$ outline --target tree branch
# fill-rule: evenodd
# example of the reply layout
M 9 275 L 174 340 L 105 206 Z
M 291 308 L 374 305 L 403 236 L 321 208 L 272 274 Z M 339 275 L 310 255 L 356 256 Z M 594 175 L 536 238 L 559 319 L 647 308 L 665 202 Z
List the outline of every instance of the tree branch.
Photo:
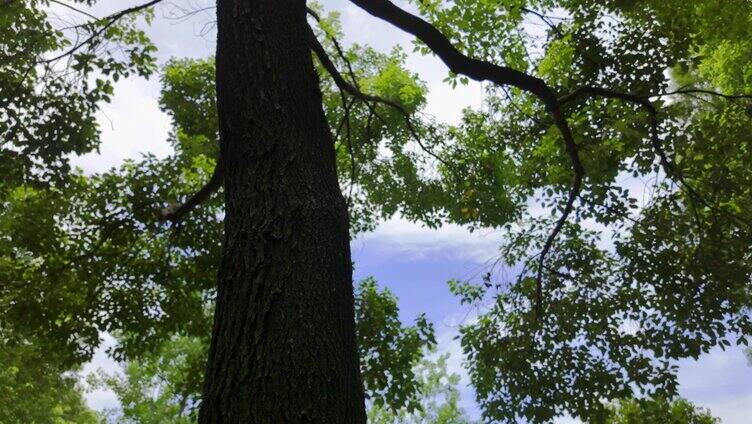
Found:
M 394 101 L 375 95 L 364 93 L 352 84 L 345 80 L 332 61 L 321 44 L 316 37 L 312 29 L 309 32 L 309 36 L 311 48 L 318 58 L 322 65 L 330 75 L 336 84 L 340 89 L 365 102 L 374 114 L 376 114 L 368 102 L 372 102 L 384 104 L 396 109 L 403 115 L 407 127 L 412 136 L 422 149 L 449 169 L 454 168 L 442 158 L 431 151 L 428 147 L 424 145 L 417 133 L 409 114 L 400 104 Z
M 729 95 L 718 92 L 711 90 L 704 89 L 686 88 L 687 87 L 670 92 L 660 93 L 660 94 L 649 96 L 652 97 L 660 97 L 680 94 L 684 95 L 697 94 L 705 94 L 724 98 L 730 100 L 748 99 L 752 99 L 752 94 Z
M 566 119 L 562 114 L 560 104 L 553 90 L 541 79 L 509 67 L 501 66 L 467 56 L 456 49 L 445 35 L 427 21 L 400 8 L 388 0 L 350 0 L 355 4 L 370 14 L 388 22 L 400 29 L 415 36 L 443 61 L 454 74 L 464 75 L 476 81 L 489 81 L 501 86 L 509 85 L 518 88 L 535 96 L 543 102 L 555 125 L 561 133 L 574 175 L 568 198 L 560 218 L 548 238 L 540 255 L 537 283 L 536 308 L 539 316 L 541 304 L 542 265 L 556 238 L 574 208 L 574 202 L 579 194 L 585 172 L 579 156 L 578 149 Z
M 68 9 L 93 19 L 98 20 L 99 18 L 83 10 L 68 4 L 62 1 L 56 0 L 48 0 L 52 3 L 57 4 Z
M 122 18 L 129 14 L 138 12 L 146 9 L 162 1 L 163 0 L 151 0 L 149 2 L 126 9 L 120 11 L 99 20 L 104 21 L 104 25 L 82 42 L 78 43 L 68 50 L 52 58 L 43 60 L 39 63 L 50 63 L 58 60 L 64 57 L 71 55 L 83 47 L 90 44 L 95 41 L 96 38 L 100 36 L 109 28 Z
M 500 85 L 511 85 L 533 94 L 544 102 L 549 110 L 557 109 L 558 104 L 554 93 L 543 80 L 512 68 L 496 65 L 480 60 L 468 57 L 458 51 L 442 33 L 427 21 L 400 8 L 388 0 L 350 0 L 355 4 L 370 14 L 388 22 L 402 30 L 413 35 L 428 46 L 449 68 L 454 74 L 461 74 L 477 81 L 487 80 Z
M 648 113 L 650 117 L 651 133 L 651 142 L 654 149 L 659 156 L 661 164 L 668 176 L 674 177 L 675 171 L 660 143 L 658 136 L 658 132 L 657 111 L 653 103 L 649 100 L 649 96 L 641 96 L 623 93 L 612 90 L 599 87 L 587 86 L 576 89 L 570 93 L 557 99 L 562 106 L 584 96 L 597 96 L 618 99 L 638 105 L 645 109 Z
M 657 110 L 649 98 L 678 94 L 690 95 L 696 93 L 712 95 L 732 100 L 752 98 L 752 95 L 727 95 L 709 90 L 697 89 L 682 89 L 657 95 L 642 96 L 623 93 L 608 89 L 598 87 L 586 86 L 577 89 L 566 95 L 559 98 L 559 102 L 564 105 L 584 96 L 595 96 L 618 99 L 638 105 L 644 108 L 650 116 L 651 134 L 651 143 L 658 156 L 662 166 L 668 177 L 676 180 L 689 194 L 691 200 L 699 202 L 713 211 L 718 209 L 704 199 L 691 184 L 687 182 L 681 171 L 676 169 L 669 159 L 659 140 L 658 131 Z M 736 221 L 752 228 L 752 222 L 734 214 L 725 213 Z
M 224 167 L 223 162 L 220 157 L 209 181 L 197 192 L 184 203 L 175 207 L 169 207 L 162 210 L 159 217 L 159 221 L 169 221 L 173 223 L 178 223 L 195 208 L 206 201 L 212 193 L 218 190 L 222 185 L 224 181 Z

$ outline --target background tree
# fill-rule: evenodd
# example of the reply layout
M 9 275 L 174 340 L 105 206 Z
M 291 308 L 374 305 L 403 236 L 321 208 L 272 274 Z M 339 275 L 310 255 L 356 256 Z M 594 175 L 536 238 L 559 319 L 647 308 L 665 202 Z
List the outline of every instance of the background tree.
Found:
M 0 422 L 10 424 L 36 423 L 41 424 L 95 424 L 99 422 L 98 414 L 88 408 L 84 401 L 83 392 L 78 375 L 60 362 L 56 353 L 47 351 L 32 340 L 21 339 L 5 331 L 0 331 Z
M 439 356 L 435 360 L 423 359 L 417 367 L 417 373 L 416 383 L 420 386 L 419 395 L 415 401 L 421 407 L 413 410 L 391 408 L 374 404 L 368 411 L 368 423 L 385 424 L 389 423 L 402 424 L 412 423 L 419 424 L 470 424 L 470 420 L 465 414 L 464 410 L 459 406 L 459 393 L 458 386 L 460 382 L 460 376 L 448 371 L 447 362 L 449 353 Z
M 686 424 L 713 424 L 721 422 L 712 416 L 709 411 L 696 407 L 688 401 L 681 399 L 670 401 L 662 399 L 654 400 L 631 400 L 621 401 L 610 406 L 605 422 L 611 424 L 626 424 L 657 423 Z

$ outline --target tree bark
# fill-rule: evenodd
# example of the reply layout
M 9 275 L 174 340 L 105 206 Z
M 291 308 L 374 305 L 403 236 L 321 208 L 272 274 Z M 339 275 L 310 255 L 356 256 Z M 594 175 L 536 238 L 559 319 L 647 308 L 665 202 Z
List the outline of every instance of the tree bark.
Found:
M 224 167 L 226 206 L 224 251 L 219 274 L 213 333 L 199 423 L 366 423 L 355 335 L 352 279 L 347 208 L 338 184 L 332 138 L 323 113 L 321 95 L 306 36 L 305 0 L 217 0 L 218 34 L 216 70 L 221 149 Z

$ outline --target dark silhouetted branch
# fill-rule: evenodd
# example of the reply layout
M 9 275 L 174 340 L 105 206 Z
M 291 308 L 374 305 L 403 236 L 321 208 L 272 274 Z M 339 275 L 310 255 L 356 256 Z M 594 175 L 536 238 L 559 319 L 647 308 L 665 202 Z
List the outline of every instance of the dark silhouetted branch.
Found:
M 680 170 L 676 169 L 666 153 L 659 139 L 658 130 L 657 110 L 655 106 L 649 99 L 651 98 L 679 94 L 689 95 L 694 94 L 707 94 L 733 100 L 752 98 L 750 95 L 727 95 L 709 90 L 697 89 L 682 89 L 657 95 L 639 96 L 598 87 L 587 86 L 579 88 L 568 94 L 559 98 L 559 102 L 563 105 L 572 102 L 581 97 L 600 97 L 618 99 L 638 105 L 645 109 L 649 115 L 651 128 L 650 133 L 651 144 L 659 158 L 662 167 L 668 176 L 678 182 L 680 186 L 684 188 L 689 195 L 691 200 L 699 202 L 704 206 L 717 211 L 716 207 L 707 202 L 704 198 L 686 179 Z M 736 215 L 726 213 L 739 223 L 752 227 L 752 222 Z
M 160 220 L 165 221 L 169 221 L 173 223 L 178 223 L 195 208 L 205 202 L 209 198 L 211 194 L 218 190 L 222 185 L 224 181 L 224 169 L 223 162 L 220 157 L 209 181 L 197 192 L 184 203 L 175 207 L 170 207 L 162 210 L 160 214 Z
M 64 57 L 71 55 L 83 47 L 92 43 L 109 28 L 122 18 L 130 14 L 144 10 L 162 1 L 163 0 L 151 0 L 149 2 L 126 9 L 120 11 L 98 20 L 103 21 L 103 25 L 82 42 L 76 44 L 68 50 L 52 58 L 43 60 L 41 63 L 50 63 L 58 60 Z
M 650 97 L 660 97 L 674 95 L 704 94 L 713 96 L 720 97 L 730 100 L 748 99 L 752 99 L 752 94 L 729 95 L 718 92 L 711 90 L 704 89 L 686 88 L 681 88 L 674 91 L 662 93 Z
M 540 255 L 539 265 L 542 265 L 556 238 L 574 208 L 574 202 L 579 195 L 585 171 L 579 157 L 578 149 L 566 119 L 562 114 L 560 104 L 553 90 L 541 79 L 520 71 L 466 56 L 454 47 L 446 36 L 428 22 L 400 8 L 388 0 L 350 0 L 355 4 L 370 14 L 388 22 L 400 29 L 415 36 L 443 61 L 454 74 L 463 75 L 479 82 L 488 81 L 501 86 L 513 86 L 533 95 L 543 102 L 555 125 L 561 133 L 574 175 L 568 198 L 561 216 L 547 240 Z M 537 282 L 536 310 L 540 316 L 543 266 L 539 266 Z
M 398 103 L 394 101 L 375 95 L 364 93 L 355 86 L 344 79 L 327 53 L 324 48 L 315 36 L 312 29 L 309 34 L 311 48 L 318 58 L 322 65 L 330 75 L 338 87 L 343 91 L 365 102 L 374 114 L 378 117 L 369 102 L 379 103 L 387 105 L 399 111 L 403 115 L 407 127 L 412 136 L 422 149 L 449 169 L 453 169 L 451 165 L 424 145 L 412 123 L 409 113 Z

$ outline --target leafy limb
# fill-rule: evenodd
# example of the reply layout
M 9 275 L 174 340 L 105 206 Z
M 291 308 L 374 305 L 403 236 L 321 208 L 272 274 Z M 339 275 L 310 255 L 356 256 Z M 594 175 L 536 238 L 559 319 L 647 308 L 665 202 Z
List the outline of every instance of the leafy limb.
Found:
M 554 242 L 574 208 L 574 203 L 580 192 L 585 171 L 579 156 L 578 149 L 566 118 L 561 114 L 561 105 L 552 88 L 541 79 L 515 69 L 494 64 L 466 56 L 454 47 L 446 36 L 425 20 L 402 9 L 388 0 L 352 0 L 350 1 L 375 17 L 379 18 L 416 37 L 444 62 L 454 74 L 463 75 L 476 81 L 489 81 L 501 86 L 513 86 L 533 95 L 543 102 L 555 125 L 561 134 L 574 174 L 567 201 L 560 217 L 546 241 L 540 255 L 537 280 L 536 301 L 536 310 L 539 317 L 542 301 L 542 281 L 543 263 Z
M 413 124 L 409 113 L 397 102 L 375 95 L 364 93 L 357 87 L 347 81 L 342 75 L 326 52 L 311 29 L 309 36 L 311 48 L 318 58 L 322 65 L 327 71 L 333 79 L 336 85 L 342 90 L 366 103 L 373 114 L 377 115 L 369 102 L 384 104 L 393 108 L 403 115 L 408 130 L 419 145 L 423 150 L 449 169 L 452 169 L 452 165 L 429 149 L 421 140 Z

